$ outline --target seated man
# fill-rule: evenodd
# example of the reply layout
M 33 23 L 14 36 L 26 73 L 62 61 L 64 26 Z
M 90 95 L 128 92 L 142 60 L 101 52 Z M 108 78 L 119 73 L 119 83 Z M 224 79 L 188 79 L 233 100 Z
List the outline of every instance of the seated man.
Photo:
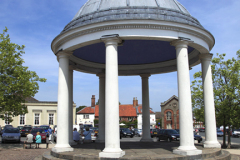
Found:
M 25 140 L 24 143 L 29 143 L 33 143 L 33 135 L 30 133 L 29 133 L 26 138 L 26 142 Z M 30 148 L 31 148 L 31 144 L 30 144 Z
M 74 128 L 73 135 L 73 141 L 77 142 L 77 144 L 80 140 L 80 134 L 78 133 L 76 128 Z
M 86 127 L 86 132 L 85 130 L 83 134 L 84 138 L 84 143 L 91 143 L 92 142 L 91 137 L 91 130 L 90 132 L 89 127 Z

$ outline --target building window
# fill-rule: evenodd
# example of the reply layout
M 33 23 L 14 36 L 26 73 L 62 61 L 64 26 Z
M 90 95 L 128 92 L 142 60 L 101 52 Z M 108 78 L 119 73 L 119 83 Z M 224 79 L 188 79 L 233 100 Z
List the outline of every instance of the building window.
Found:
M 25 125 L 25 115 L 20 115 L 20 125 Z
M 172 113 L 168 111 L 166 115 L 167 115 L 167 120 L 171 120 L 172 118 Z
M 132 117 L 128 117 L 128 121 L 132 121 L 134 119 Z
M 40 118 L 40 114 L 39 113 L 35 113 L 35 118 L 34 125 L 39 125 L 40 123 L 39 122 Z
M 53 125 L 54 115 L 55 114 L 49 114 L 49 125 Z
M 119 117 L 119 121 L 123 120 L 121 119 L 123 118 Z
M 5 114 L 5 125 L 9 125 L 10 124 L 8 118 L 8 114 Z
M 89 119 L 89 115 L 84 115 L 83 119 L 84 118 L 85 119 Z

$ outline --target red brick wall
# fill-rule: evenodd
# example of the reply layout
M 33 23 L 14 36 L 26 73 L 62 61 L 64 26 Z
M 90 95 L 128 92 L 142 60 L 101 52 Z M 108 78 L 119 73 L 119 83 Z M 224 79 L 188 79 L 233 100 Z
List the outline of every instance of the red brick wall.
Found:
M 172 125 L 171 125 L 174 130 L 174 114 L 172 110 L 170 109 L 166 109 L 164 112 L 164 129 L 167 129 L 167 125 L 170 124 L 171 124 L 172 121 Z M 167 120 L 167 114 L 166 116 L 167 112 L 171 112 L 171 120 Z

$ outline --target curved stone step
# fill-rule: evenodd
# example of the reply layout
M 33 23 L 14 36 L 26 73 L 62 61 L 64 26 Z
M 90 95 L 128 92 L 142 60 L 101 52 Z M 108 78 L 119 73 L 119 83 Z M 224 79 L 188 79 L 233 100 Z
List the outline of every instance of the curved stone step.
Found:
M 228 151 L 224 151 L 222 150 L 220 155 L 208 158 L 204 159 L 205 160 L 231 160 L 231 155 Z
M 51 155 L 50 151 L 43 153 L 42 158 L 41 160 L 65 160 L 67 159 L 63 159 L 55 157 Z

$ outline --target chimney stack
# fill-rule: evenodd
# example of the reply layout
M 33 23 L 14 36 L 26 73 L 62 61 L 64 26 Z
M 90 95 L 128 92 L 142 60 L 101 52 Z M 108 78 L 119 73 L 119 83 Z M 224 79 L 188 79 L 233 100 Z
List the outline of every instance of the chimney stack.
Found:
M 92 95 L 91 102 L 91 107 L 95 107 L 95 95 Z
M 134 97 L 133 100 L 133 107 L 134 107 L 138 106 L 138 102 L 137 97 Z

